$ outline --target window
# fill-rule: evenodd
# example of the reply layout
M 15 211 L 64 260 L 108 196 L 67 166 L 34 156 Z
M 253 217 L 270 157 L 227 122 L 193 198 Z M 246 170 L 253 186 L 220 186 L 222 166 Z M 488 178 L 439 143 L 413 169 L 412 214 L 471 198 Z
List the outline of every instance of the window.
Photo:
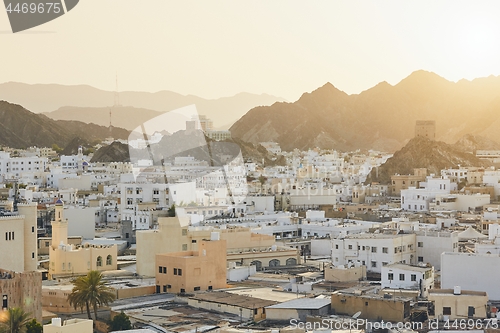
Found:
M 7 295 L 3 295 L 2 300 L 2 309 L 7 309 L 8 307 L 8 297 Z
M 46 241 L 45 243 L 45 247 L 49 247 L 50 246 L 50 242 Z
M 178 275 L 181 276 L 182 276 L 182 269 L 178 269 Z
M 335 249 L 339 249 L 339 245 L 337 243 L 335 246 Z
M 382 262 L 382 266 L 387 266 L 388 264 L 388 262 Z
M 377 247 L 373 247 L 372 245 L 371 250 L 371 252 L 374 253 L 378 252 L 377 251 Z
M 35 257 L 35 255 L 33 251 L 32 253 L 32 259 L 36 258 Z
M 451 315 L 451 307 L 443 307 L 443 315 Z
M 182 236 L 186 236 L 187 234 L 187 229 L 182 229 Z
M 394 278 L 393 273 L 388 273 L 388 280 L 394 280 Z
M 424 262 L 423 257 L 419 256 L 418 258 L 418 262 L 423 262 L 423 260 Z
M 387 247 L 383 247 L 382 250 L 383 253 L 387 254 L 388 252 L 388 248 Z
M 34 226 L 32 226 L 32 233 L 34 233 L 35 229 L 34 231 Z
M 198 286 L 196 287 L 194 287 L 194 291 L 199 291 L 202 289 Z
M 187 251 L 187 244 L 182 244 L 182 251 Z
M 180 289 L 180 293 L 185 293 L 185 289 Z
M 174 268 L 174 275 L 178 275 L 178 269 L 176 268 Z
M 167 267 L 162 267 L 163 271 L 163 274 L 166 274 L 167 272 Z
M 97 267 L 101 267 L 102 265 L 102 257 L 100 256 L 98 256 L 96 261 L 96 265 Z
M 400 281 L 404 281 L 405 279 L 405 274 L 399 274 L 399 279 Z
M 161 273 L 163 272 L 161 271 L 163 271 L 161 266 L 159 266 L 159 268 L 158 272 Z
M 163 292 L 167 292 L 167 286 L 165 285 L 163 285 Z
M 418 242 L 418 247 L 422 248 L 423 246 L 423 242 Z
M 411 274 L 411 281 L 416 281 L 416 274 Z
M 197 240 L 192 239 L 194 240 L 190 241 L 193 243 L 197 243 Z
M 352 250 L 353 246 L 352 248 L 352 245 L 348 245 L 348 249 L 351 250 Z
M 378 267 L 377 266 L 377 262 L 376 261 L 372 261 L 371 263 L 371 267 L 374 268 Z
M 110 255 L 108 255 L 106 259 L 106 265 L 112 265 L 112 256 Z

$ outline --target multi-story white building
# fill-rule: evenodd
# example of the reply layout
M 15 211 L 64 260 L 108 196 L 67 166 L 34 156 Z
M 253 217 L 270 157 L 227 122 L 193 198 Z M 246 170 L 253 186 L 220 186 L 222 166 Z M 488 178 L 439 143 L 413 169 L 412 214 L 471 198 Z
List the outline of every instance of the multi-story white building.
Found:
M 31 178 L 34 180 L 40 179 L 47 166 L 48 162 L 47 158 L 43 157 L 38 157 L 34 156 L 30 157 L 11 157 L 9 152 L 0 151 L 0 181 L 4 181 L 6 179 L 19 179 L 24 177 Z
M 448 177 L 444 176 L 438 178 L 431 175 L 426 178 L 426 182 L 420 182 L 420 188 L 412 187 L 401 190 L 401 208 L 405 210 L 421 212 L 425 212 L 429 210 L 429 203 L 437 197 L 435 196 L 441 195 L 441 196 L 450 194 L 450 192 L 457 189 L 457 183 L 452 183 Z
M 458 252 L 459 248 L 458 249 L 459 232 L 457 231 L 452 232 L 444 231 L 430 231 L 425 230 L 416 232 L 416 258 L 418 263 L 428 263 L 434 267 L 437 271 L 441 269 L 441 254 L 444 252 Z
M 362 234 L 358 234 L 332 240 L 332 261 L 335 266 L 358 262 L 367 266 L 367 271 L 380 273 L 383 266 L 395 263 L 412 264 L 416 263 L 415 253 L 416 245 L 416 234 L 398 234 L 394 233 L 386 234 L 380 233 L 376 234 L 372 233 L 366 233 Z
M 382 267 L 381 276 L 381 288 L 396 289 L 419 290 L 419 297 L 428 297 L 428 291 L 434 287 L 434 269 L 432 266 L 428 267 L 424 266 L 415 266 L 397 263 L 388 265 Z

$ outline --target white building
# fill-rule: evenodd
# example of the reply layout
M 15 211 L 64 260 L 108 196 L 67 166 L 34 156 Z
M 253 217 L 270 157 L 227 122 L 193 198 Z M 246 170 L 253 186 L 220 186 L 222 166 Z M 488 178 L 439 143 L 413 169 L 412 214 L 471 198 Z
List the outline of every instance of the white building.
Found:
M 434 211 L 456 211 L 467 212 L 486 205 L 490 203 L 490 194 L 482 194 L 476 193 L 478 194 L 467 195 L 469 194 L 454 194 L 436 195 L 435 199 L 431 202 L 429 206 L 429 210 Z
M 441 288 L 446 289 L 452 289 L 456 286 L 460 286 L 463 290 L 482 291 L 487 293 L 490 300 L 500 300 L 500 283 L 498 279 L 500 275 L 500 254 L 494 254 L 460 253 L 450 253 L 446 252 L 441 255 Z
M 382 267 L 381 276 L 381 288 L 396 289 L 419 290 L 420 292 L 419 297 L 427 297 L 429 289 L 434 288 L 434 269 L 432 266 L 428 267 L 414 266 L 396 263 L 388 265 Z
M 367 266 L 367 271 L 380 273 L 383 266 L 395 263 L 413 264 L 416 263 L 415 253 L 416 243 L 416 234 L 380 234 L 365 233 L 367 234 L 349 235 L 348 237 L 335 239 L 332 240 L 332 261 L 334 265 L 344 265 L 357 262 Z
M 424 230 L 416 232 L 416 263 L 428 263 L 434 267 L 437 271 L 441 269 L 441 254 L 444 252 L 458 252 L 459 231 L 452 232 L 444 231 L 430 231 Z
M 438 178 L 431 175 L 426 178 L 426 182 L 420 182 L 420 188 L 411 187 L 401 190 L 401 209 L 406 210 L 420 212 L 425 212 L 429 210 L 429 204 L 439 195 L 448 195 L 452 191 L 457 190 L 457 184 L 450 181 L 450 179 L 444 176 Z

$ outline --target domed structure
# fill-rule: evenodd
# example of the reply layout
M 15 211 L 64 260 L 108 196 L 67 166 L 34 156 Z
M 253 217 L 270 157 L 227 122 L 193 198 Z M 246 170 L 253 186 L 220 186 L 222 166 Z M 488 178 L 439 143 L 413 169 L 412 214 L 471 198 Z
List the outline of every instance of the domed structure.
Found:
M 56 201 L 55 205 L 58 206 L 63 206 L 63 202 L 60 198 Z

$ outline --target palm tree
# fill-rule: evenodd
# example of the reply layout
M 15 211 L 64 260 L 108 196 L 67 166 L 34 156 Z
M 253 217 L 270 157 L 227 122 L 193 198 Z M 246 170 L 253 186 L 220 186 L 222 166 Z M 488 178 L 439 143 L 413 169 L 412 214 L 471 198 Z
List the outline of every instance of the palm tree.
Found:
M 103 305 L 107 305 L 115 299 L 115 294 L 112 288 L 106 286 L 102 280 L 102 274 L 98 271 L 92 270 L 85 276 L 77 278 L 74 282 L 74 287 L 68 298 L 69 303 L 76 309 L 86 307 L 88 318 L 92 319 L 90 312 L 90 306 L 93 307 L 95 318 L 97 321 L 97 308 Z
M 15 308 L 10 308 L 6 311 L 5 316 L 2 317 L 0 321 L 3 327 L 2 327 L 4 332 L 13 333 L 19 333 L 24 332 L 26 328 L 26 324 L 30 321 L 30 314 L 25 312 L 22 308 L 14 307 Z

